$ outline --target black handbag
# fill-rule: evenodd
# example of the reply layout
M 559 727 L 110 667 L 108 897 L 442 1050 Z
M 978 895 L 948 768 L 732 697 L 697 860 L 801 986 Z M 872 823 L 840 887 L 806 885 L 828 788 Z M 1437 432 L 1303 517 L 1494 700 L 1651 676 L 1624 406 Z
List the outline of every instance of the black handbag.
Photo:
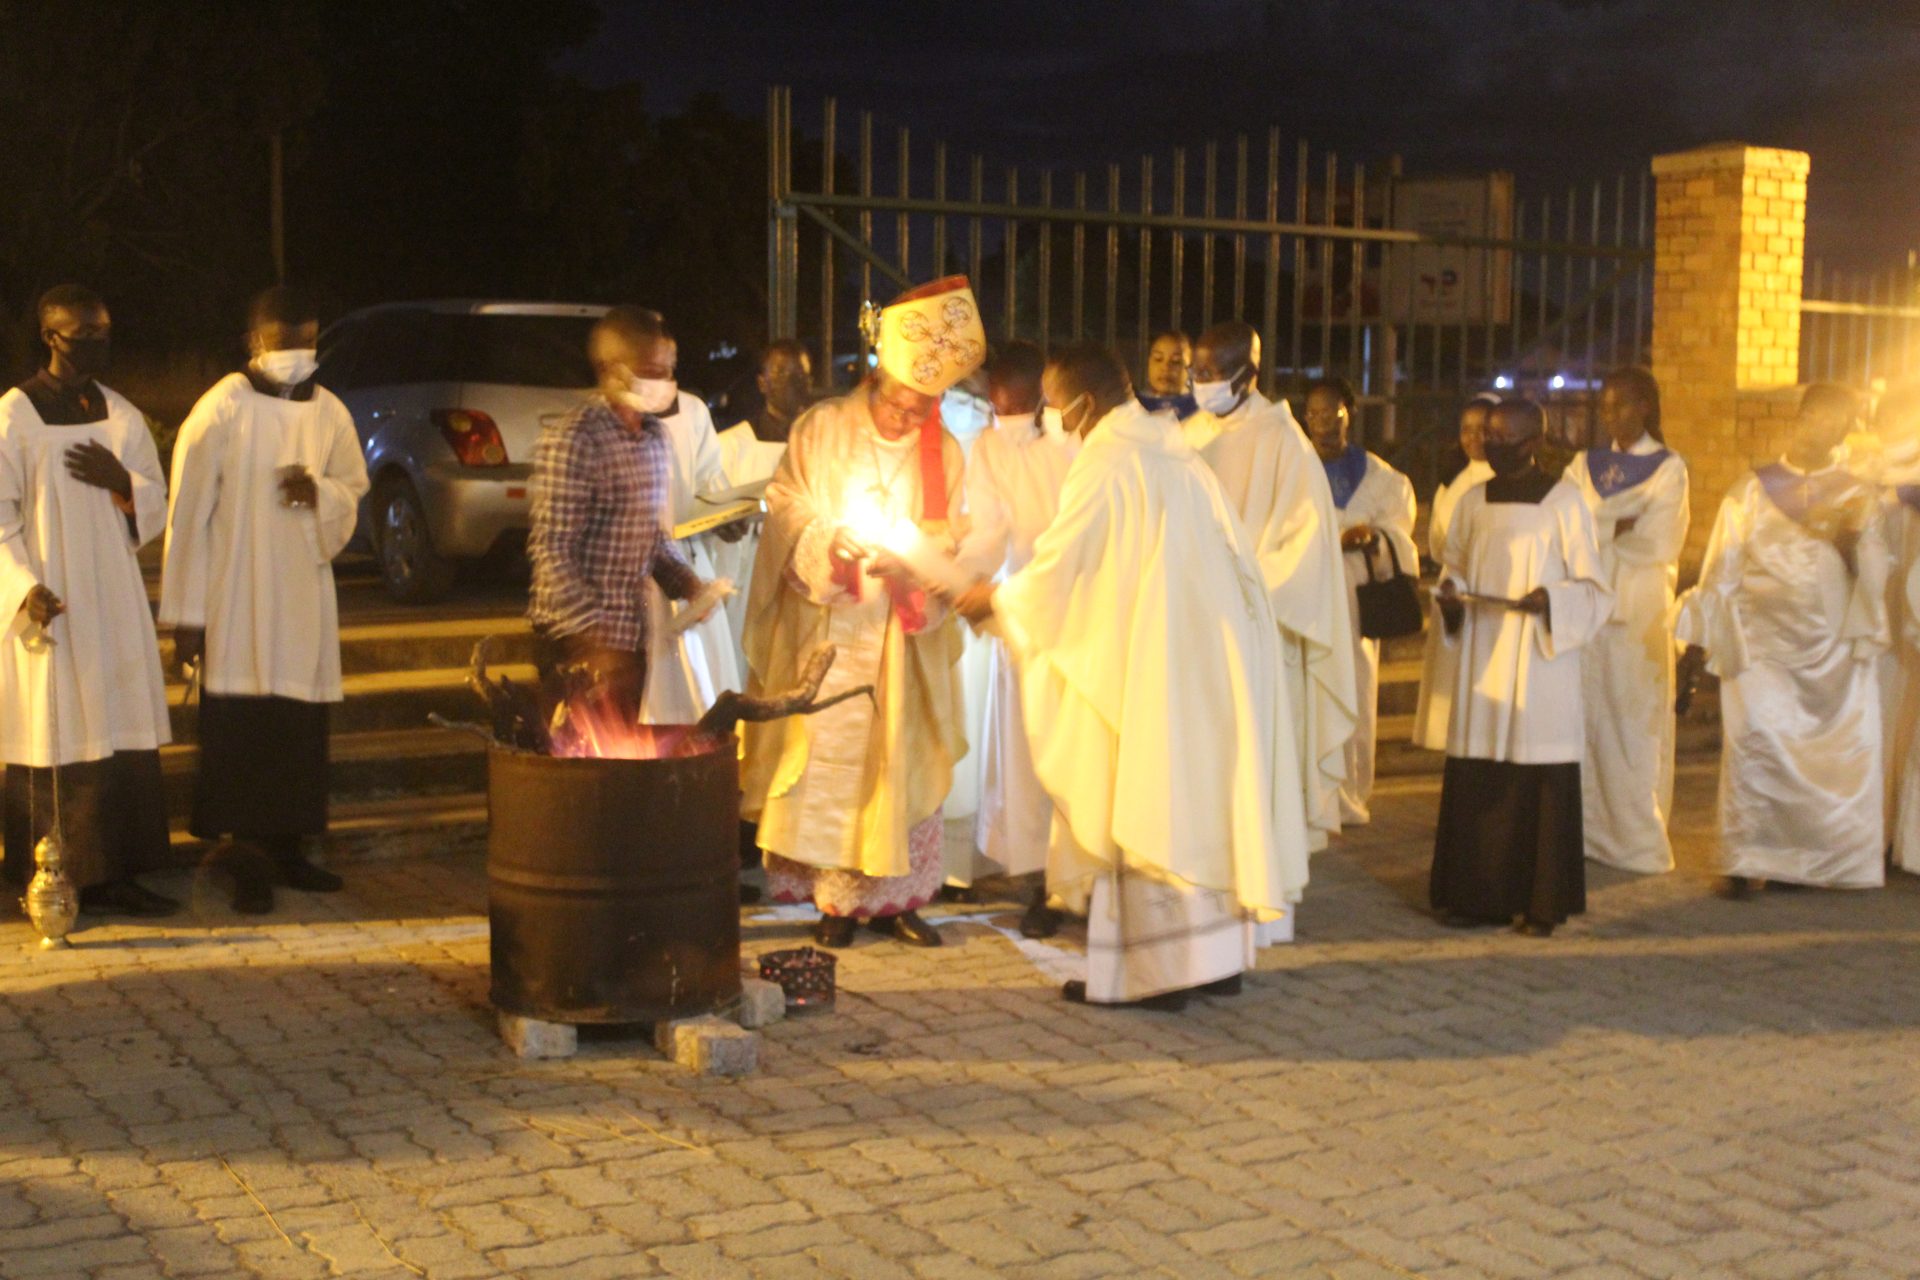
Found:
M 1370 639 L 1386 639 L 1419 634 L 1425 629 L 1425 614 L 1419 598 L 1417 579 L 1402 571 L 1394 542 L 1389 536 L 1386 540 L 1393 573 L 1385 579 L 1372 580 L 1372 558 L 1364 550 L 1370 580 L 1357 586 L 1358 626 L 1361 636 Z

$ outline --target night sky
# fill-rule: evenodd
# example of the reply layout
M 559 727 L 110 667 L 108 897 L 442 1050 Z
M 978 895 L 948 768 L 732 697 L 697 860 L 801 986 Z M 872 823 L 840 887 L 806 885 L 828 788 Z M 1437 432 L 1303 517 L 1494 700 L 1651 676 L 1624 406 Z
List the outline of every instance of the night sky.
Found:
M 1812 152 L 1809 256 L 1856 269 L 1895 266 L 1920 242 L 1920 0 L 1802 3 L 1779 0 L 1175 0 L 1103 3 L 897 3 L 602 0 L 601 30 L 558 64 L 594 84 L 638 83 L 652 111 L 672 113 L 698 93 L 717 93 L 739 111 L 760 112 L 769 82 L 792 85 L 798 124 L 813 130 L 823 94 L 839 96 L 843 121 L 863 106 L 879 113 L 883 139 L 896 124 L 1005 163 L 1093 166 L 1269 127 L 1372 163 L 1398 152 L 1410 173 L 1512 169 L 1524 198 L 1642 168 L 1652 154 L 1731 139 Z

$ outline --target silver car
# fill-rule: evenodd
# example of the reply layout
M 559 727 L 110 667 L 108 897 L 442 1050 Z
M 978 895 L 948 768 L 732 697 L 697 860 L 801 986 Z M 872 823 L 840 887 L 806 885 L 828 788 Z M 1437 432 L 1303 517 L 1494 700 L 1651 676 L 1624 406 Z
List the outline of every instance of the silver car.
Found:
M 461 562 L 520 549 L 528 526 L 528 487 L 533 449 L 543 425 L 561 419 L 591 394 L 594 378 L 586 352 L 588 331 L 607 307 L 583 304 L 445 300 L 382 305 L 354 312 L 333 323 L 320 338 L 318 381 L 339 396 L 354 417 L 372 484 L 361 513 L 360 539 L 376 557 L 393 598 L 414 604 L 440 598 L 451 588 Z

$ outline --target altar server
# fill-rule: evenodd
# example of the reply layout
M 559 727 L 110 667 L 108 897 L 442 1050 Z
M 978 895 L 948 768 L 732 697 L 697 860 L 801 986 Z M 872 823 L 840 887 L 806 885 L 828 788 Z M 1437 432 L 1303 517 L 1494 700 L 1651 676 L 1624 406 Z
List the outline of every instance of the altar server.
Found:
M 340 877 L 307 861 L 302 842 L 323 835 L 328 823 L 329 705 L 343 699 L 336 593 L 331 563 L 351 538 L 369 477 L 351 415 L 332 393 L 315 385 L 317 312 L 301 293 L 283 286 L 256 297 L 249 316 L 251 360 L 244 371 L 226 376 L 202 397 L 182 426 L 175 445 L 159 621 L 174 630 L 177 662 L 201 665 L 200 746 L 191 829 L 204 840 L 236 837 L 234 908 L 252 914 L 272 909 L 274 884 L 328 893 L 342 888 Z
M 1059 514 L 1038 541 L 1032 562 L 997 588 L 981 583 L 958 604 L 970 619 L 993 618 L 1019 664 L 1024 714 L 1038 774 L 1058 810 L 1047 877 L 1054 894 L 1088 915 L 1088 977 L 1065 985 L 1067 999 L 1178 1009 L 1194 994 L 1233 994 L 1253 961 L 1254 925 L 1288 914 L 1307 882 L 1307 838 L 1279 640 L 1259 563 L 1210 470 L 1182 442 L 1176 420 L 1138 405 L 1120 359 L 1096 346 L 1057 353 L 1046 372 L 1045 398 L 1086 442 L 1067 479 Z
M 1817 383 L 1804 391 L 1792 441 L 1784 457 L 1738 482 L 1722 502 L 1698 583 L 1682 600 L 1675 633 L 1689 648 L 1687 664 L 1703 662 L 1720 677 L 1723 736 L 1719 806 L 1724 893 L 1741 898 L 1765 882 L 1856 888 L 1882 884 L 1885 838 L 1882 714 L 1877 665 L 1890 640 L 1885 597 L 1889 562 L 1874 489 L 1838 464 L 1836 451 L 1858 418 L 1857 398 L 1845 387 Z
M 1484 432 L 1492 407 L 1499 402 L 1500 396 L 1487 392 L 1476 395 L 1461 409 L 1458 438 L 1462 469 L 1438 485 L 1430 507 L 1427 539 L 1428 555 L 1437 565 L 1443 558 L 1452 513 L 1462 494 L 1493 476 L 1484 456 Z M 1444 751 L 1458 649 L 1446 643 L 1441 628 L 1429 627 L 1425 637 L 1422 672 L 1411 742 L 1425 750 Z
M 1542 937 L 1585 908 L 1580 763 L 1584 747 L 1581 651 L 1608 617 L 1611 603 L 1590 513 L 1576 486 L 1540 471 L 1533 458 L 1546 424 L 1540 405 L 1514 398 L 1493 409 L 1484 447 L 1495 476 L 1461 496 L 1450 521 L 1437 600 L 1446 639 L 1458 652 L 1430 889 L 1432 905 L 1444 923 L 1456 926 L 1518 923 L 1522 931 Z

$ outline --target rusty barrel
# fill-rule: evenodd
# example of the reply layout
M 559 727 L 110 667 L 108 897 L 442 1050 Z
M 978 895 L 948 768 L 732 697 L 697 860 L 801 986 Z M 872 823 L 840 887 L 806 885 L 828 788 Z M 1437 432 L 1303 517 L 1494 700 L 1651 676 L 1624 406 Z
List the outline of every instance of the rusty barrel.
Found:
M 555 1022 L 583 1024 L 648 1023 L 711 1012 L 741 993 L 738 903 L 738 772 L 734 740 L 730 737 L 715 750 L 664 759 L 555 758 L 495 748 L 490 752 L 488 861 L 492 1003 L 503 1012 Z

